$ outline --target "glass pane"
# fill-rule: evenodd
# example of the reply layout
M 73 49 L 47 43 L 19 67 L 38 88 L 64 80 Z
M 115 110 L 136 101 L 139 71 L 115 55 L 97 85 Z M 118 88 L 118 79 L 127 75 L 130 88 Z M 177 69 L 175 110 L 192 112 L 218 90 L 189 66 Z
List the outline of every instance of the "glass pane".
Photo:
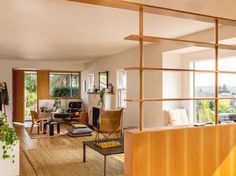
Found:
M 37 111 L 37 72 L 25 72 L 25 120 L 31 120 L 30 110 L 31 111 Z
M 50 96 L 53 97 L 71 97 L 71 74 L 69 73 L 50 73 Z
M 232 122 L 236 120 L 236 99 L 232 100 L 226 99 L 222 100 L 219 100 L 218 103 L 218 116 L 219 122 L 223 123 L 227 123 Z
M 186 125 L 191 125 L 197 123 L 214 123 L 214 113 L 215 115 L 214 109 L 215 105 L 214 104 L 214 100 L 208 101 L 209 100 L 205 100 L 197 101 L 190 100 L 186 101 L 179 101 L 149 102 L 145 102 L 144 105 L 144 117 L 149 117 L 151 118 L 144 119 L 144 125 L 147 127 L 155 127 L 156 124 L 163 124 L 163 120 L 165 125 L 177 125 L 181 126 Z M 131 104 L 130 102 L 128 105 Z M 152 120 L 149 119 L 152 118 Z
M 124 108 L 126 107 L 126 103 L 125 98 L 126 100 L 126 90 L 124 89 L 119 89 L 118 92 L 118 106 Z
M 151 71 L 148 71 L 144 72 L 144 98 L 212 98 L 214 97 L 215 87 L 214 89 L 215 81 L 215 74 L 213 73 L 197 72 L 187 72 L 165 71 L 154 71 L 156 72 Z
M 196 100 L 198 101 L 193 101 L 194 117 L 194 122 L 197 123 L 214 123 L 214 108 L 215 108 L 214 104 L 214 100 L 207 101 L 205 100 Z
M 99 90 L 107 89 L 108 85 L 108 72 L 99 72 Z
M 73 73 L 72 76 L 72 97 L 78 97 L 79 95 L 79 74 L 77 73 Z
M 215 91 L 214 82 L 215 84 L 215 74 L 213 73 L 192 73 L 193 77 L 193 97 L 200 98 L 214 97 Z
M 219 74 L 219 97 L 235 97 L 236 95 L 236 74 Z
M 220 49 L 219 52 L 219 70 L 222 71 L 235 71 L 236 69 L 236 51 L 234 50 L 224 49 Z
M 86 91 L 91 92 L 94 90 L 94 74 L 88 74 L 87 77 L 87 82 L 88 90 Z

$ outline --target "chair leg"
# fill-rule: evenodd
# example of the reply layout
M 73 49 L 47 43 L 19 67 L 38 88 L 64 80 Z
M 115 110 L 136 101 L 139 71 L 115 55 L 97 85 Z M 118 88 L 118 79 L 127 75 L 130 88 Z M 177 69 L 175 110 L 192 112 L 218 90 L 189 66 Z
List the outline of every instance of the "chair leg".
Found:
M 38 124 L 37 126 L 38 136 L 40 132 L 40 124 Z
M 42 123 L 41 121 L 39 125 L 40 131 L 41 133 L 42 131 Z
M 31 126 L 30 133 L 32 133 L 34 125 L 33 123 Z

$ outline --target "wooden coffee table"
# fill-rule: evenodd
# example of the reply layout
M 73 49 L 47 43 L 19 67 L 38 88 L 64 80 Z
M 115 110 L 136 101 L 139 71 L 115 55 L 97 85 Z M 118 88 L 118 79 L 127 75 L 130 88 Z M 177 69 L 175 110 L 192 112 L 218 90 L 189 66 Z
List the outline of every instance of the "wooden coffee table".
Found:
M 112 140 L 120 141 L 121 145 L 120 147 L 106 148 L 105 149 L 101 148 L 96 145 L 95 146 L 95 142 L 94 140 L 92 141 L 84 141 L 83 144 L 83 162 L 86 162 L 86 146 L 87 146 L 96 151 L 104 156 L 104 176 L 106 176 L 106 157 L 110 155 L 120 154 L 124 153 L 124 138 L 120 138 L 118 139 L 114 139 Z

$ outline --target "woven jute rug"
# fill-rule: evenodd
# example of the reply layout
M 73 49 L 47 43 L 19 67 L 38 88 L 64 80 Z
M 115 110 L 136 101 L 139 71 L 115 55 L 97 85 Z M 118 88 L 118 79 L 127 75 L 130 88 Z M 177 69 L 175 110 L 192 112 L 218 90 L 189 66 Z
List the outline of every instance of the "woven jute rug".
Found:
M 68 145 L 44 147 L 38 147 L 35 149 L 25 150 L 25 153 L 32 165 L 36 172 L 38 176 L 103 176 L 104 158 L 102 155 L 91 149 L 87 147 L 86 157 L 87 159 L 86 163 L 83 163 L 83 158 L 82 141 L 88 138 L 79 138 L 75 139 L 78 140 L 76 145 Z M 122 158 L 122 156 L 107 156 L 107 176 L 122 176 L 123 174 L 124 166 L 123 161 L 118 158 Z
M 26 131 L 31 139 L 41 139 L 47 137 L 56 137 L 60 136 L 67 135 L 67 128 L 70 126 L 66 125 L 61 125 L 61 129 L 59 134 L 58 135 L 56 127 L 54 127 L 54 136 L 49 136 L 49 131 L 47 127 L 47 133 L 45 134 L 44 135 L 42 131 L 40 131 L 39 135 L 37 132 L 37 128 L 33 128 L 33 130 L 31 134 L 30 131 L 30 127 L 25 127 Z

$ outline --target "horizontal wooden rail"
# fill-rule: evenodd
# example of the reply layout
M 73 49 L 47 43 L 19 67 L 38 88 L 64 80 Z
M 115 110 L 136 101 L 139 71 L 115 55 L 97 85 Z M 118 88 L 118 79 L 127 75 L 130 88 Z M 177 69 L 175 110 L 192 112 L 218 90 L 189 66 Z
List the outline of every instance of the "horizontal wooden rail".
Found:
M 139 100 L 141 99 L 125 99 L 125 101 L 130 102 L 151 102 L 158 101 L 156 102 L 161 101 L 189 101 L 193 100 L 192 101 L 204 100 L 208 101 L 206 100 L 216 100 L 214 99 L 223 100 L 231 100 L 235 99 L 236 101 L 236 97 L 220 97 L 216 98 L 212 97 L 213 98 L 208 97 L 210 98 L 150 98 Z
M 170 68 L 161 68 L 155 67 L 157 68 L 153 67 L 142 67 L 144 68 L 136 67 L 127 67 L 129 68 L 125 68 L 125 70 L 149 70 L 164 71 L 180 71 L 189 72 L 187 71 L 192 72 L 204 72 L 211 73 L 215 73 L 215 71 L 213 70 L 200 70 L 190 69 L 186 69 Z
M 209 48 L 215 48 L 216 44 L 219 48 L 219 49 L 223 49 L 236 50 L 236 46 L 234 45 L 217 44 L 208 42 L 204 42 L 198 41 L 188 40 L 173 38 L 168 38 L 153 36 L 141 36 L 133 34 L 123 38 L 126 40 L 128 40 L 139 41 L 141 37 L 142 38 L 144 42 L 155 42 L 166 41 L 175 42 L 184 43 L 188 45 L 189 46 L 195 46 Z
M 236 74 L 236 71 L 218 71 L 218 73 L 223 74 Z
M 67 0 L 69 1 L 85 3 L 97 5 L 110 7 L 122 9 L 135 11 L 139 11 L 140 7 L 142 7 L 144 12 L 147 13 L 157 14 L 159 15 L 170 16 L 180 18 L 189 19 L 207 22 L 214 23 L 216 18 L 217 20 L 218 18 L 219 24 L 230 25 L 236 25 L 236 20 L 223 18 L 221 17 L 214 16 L 201 14 L 197 13 L 179 10 L 168 8 L 150 5 L 139 3 L 122 0 L 119 1 L 115 0 Z
M 174 71 L 178 72 L 176 71 L 189 72 L 197 72 L 210 73 L 214 73 L 217 71 L 213 70 L 201 70 L 191 69 L 175 68 L 168 68 L 152 67 L 142 67 L 144 68 L 136 67 L 128 67 L 123 70 L 135 70 L 133 71 L 138 70 L 136 71 L 141 70 L 148 70 L 153 71 L 151 70 L 156 71 L 154 70 L 159 71 Z M 223 74 L 236 74 L 236 71 L 218 71 L 218 73 Z
M 125 101 L 130 102 L 144 102 L 159 101 L 181 101 L 196 100 L 214 100 L 214 97 L 210 98 L 149 98 L 140 100 L 138 99 L 125 99 Z

